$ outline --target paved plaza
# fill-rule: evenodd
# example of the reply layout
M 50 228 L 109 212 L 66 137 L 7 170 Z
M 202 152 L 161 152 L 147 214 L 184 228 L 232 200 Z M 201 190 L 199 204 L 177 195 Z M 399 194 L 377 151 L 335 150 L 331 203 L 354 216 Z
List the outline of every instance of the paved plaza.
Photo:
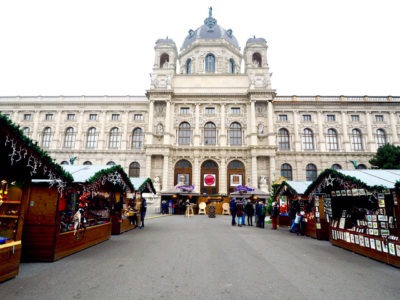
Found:
M 107 241 L 53 263 L 21 263 L 20 274 L 15 278 L 0 284 L 0 299 L 242 299 L 398 299 L 400 294 L 400 270 L 393 267 L 333 246 L 330 243 L 292 234 L 285 228 L 274 231 L 267 224 L 265 229 L 245 226 L 240 228 L 230 225 L 230 216 L 219 216 L 212 218 L 203 215 L 186 218 L 180 215 L 148 218 L 144 229 L 135 229 L 118 236 L 113 236 Z

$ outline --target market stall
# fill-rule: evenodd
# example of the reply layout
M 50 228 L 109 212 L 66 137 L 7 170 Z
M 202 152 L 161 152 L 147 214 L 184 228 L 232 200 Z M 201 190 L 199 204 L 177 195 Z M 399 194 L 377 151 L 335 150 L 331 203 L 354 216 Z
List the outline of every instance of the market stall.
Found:
M 315 195 L 311 197 L 305 194 L 306 189 L 313 183 L 310 181 L 283 181 L 276 190 L 275 195 L 275 201 L 278 201 L 280 205 L 280 210 L 279 225 L 289 225 L 290 219 L 283 224 L 281 223 L 282 215 L 288 216 L 289 209 L 292 207 L 297 211 L 304 213 L 302 230 L 305 235 L 321 240 L 329 240 L 329 231 L 328 224 L 320 197 Z
M 122 208 L 120 211 L 116 211 L 112 216 L 112 234 L 117 235 L 127 231 L 136 228 L 139 224 L 140 226 L 138 217 L 140 216 L 139 209 L 140 207 L 138 206 L 142 195 L 147 193 L 151 195 L 155 195 L 155 189 L 153 183 L 151 179 L 146 177 L 147 178 L 129 178 L 130 182 L 133 186 L 134 192 L 128 194 L 124 199 L 122 203 Z
M 23 259 L 29 261 L 54 261 L 109 239 L 111 235 L 112 219 L 113 215 L 120 215 L 122 210 L 125 196 L 127 192 L 133 192 L 133 186 L 121 166 L 81 165 L 65 165 L 64 168 L 71 173 L 74 179 L 72 184 L 68 186 L 62 195 L 57 194 L 56 190 L 47 188 L 42 181 L 33 181 L 30 198 L 30 204 L 26 214 L 26 222 L 23 237 L 25 241 L 23 249 Z
M 181 215 L 185 214 L 186 210 L 186 201 L 189 200 L 191 206 L 192 206 L 194 214 L 198 214 L 198 203 L 206 201 L 207 197 L 202 197 L 199 193 L 193 192 L 195 186 L 191 185 L 178 184 L 172 189 L 167 191 L 161 192 L 161 198 L 160 207 L 164 200 L 169 206 L 169 202 L 174 208 L 174 214 L 178 214 Z
M 53 187 L 56 193 L 62 193 L 66 185 L 72 181 L 72 176 L 66 172 L 58 165 L 54 163 L 52 159 L 31 140 L 22 133 L 17 126 L 12 123 L 9 119 L 0 114 L 0 222 L 0 282 L 14 277 L 18 274 L 21 256 L 21 251 L 22 247 L 25 243 L 22 236 L 24 221 L 24 214 L 28 207 L 28 203 L 31 191 L 31 178 L 37 178 L 46 179 L 47 183 L 45 188 Z
M 318 197 L 323 204 L 324 212 L 329 223 L 329 237 L 332 244 L 400 268 L 399 214 L 398 195 L 395 185 L 400 179 L 400 170 L 336 170 L 328 169 L 321 173 L 318 177 L 308 188 L 305 193 L 311 197 Z

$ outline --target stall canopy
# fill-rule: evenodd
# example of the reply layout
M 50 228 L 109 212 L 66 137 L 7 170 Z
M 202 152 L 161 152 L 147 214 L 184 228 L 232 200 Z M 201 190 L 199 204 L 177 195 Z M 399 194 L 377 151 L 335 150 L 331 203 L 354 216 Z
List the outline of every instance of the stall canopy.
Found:
M 246 189 L 242 187 L 238 190 L 229 194 L 229 197 L 232 198 L 252 198 L 267 199 L 269 196 L 270 195 L 264 192 L 259 189 L 255 188 L 250 188 L 246 190 Z
M 47 179 L 52 186 L 56 186 L 61 191 L 65 188 L 67 184 L 73 181 L 73 177 L 59 165 L 43 150 L 33 141 L 22 133 L 18 126 L 11 122 L 7 117 L 0 114 L 0 148 L 2 155 L 0 155 L 0 166 L 8 166 L 7 175 L 10 179 L 14 178 L 39 179 Z
M 150 193 L 155 194 L 156 192 L 152 181 L 151 178 L 145 177 L 134 177 L 136 178 L 130 177 L 132 178 L 129 178 L 131 183 L 133 186 L 135 191 L 141 193 Z
M 305 192 L 308 187 L 313 182 L 309 181 L 283 181 L 279 186 L 276 191 L 276 195 L 280 194 L 280 195 L 284 194 L 288 191 L 290 194 L 294 195 L 303 196 Z
M 375 190 L 377 191 L 390 190 L 394 189 L 396 182 L 400 180 L 400 170 L 387 170 L 375 169 L 367 170 L 369 169 L 359 170 L 341 170 L 325 169 L 317 178 L 306 190 L 305 194 L 317 193 L 325 187 L 333 186 L 335 181 L 340 182 L 347 181 L 360 188 L 364 188 L 370 191 Z
M 107 182 L 115 186 L 117 185 L 121 187 L 125 191 L 133 192 L 134 188 L 131 182 L 122 167 L 118 165 L 114 166 L 100 165 L 63 165 L 62 167 L 67 171 L 72 174 L 75 183 L 85 183 L 92 190 L 96 190 L 100 186 L 104 185 Z

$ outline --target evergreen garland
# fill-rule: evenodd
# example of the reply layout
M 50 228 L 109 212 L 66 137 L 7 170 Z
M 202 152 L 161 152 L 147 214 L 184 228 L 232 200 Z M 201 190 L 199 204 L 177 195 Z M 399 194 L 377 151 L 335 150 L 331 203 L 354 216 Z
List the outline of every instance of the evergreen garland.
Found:
M 96 173 L 86 181 L 89 183 L 93 183 L 102 179 L 103 176 L 107 176 L 115 172 L 118 172 L 121 176 L 124 181 L 125 185 L 127 185 L 132 192 L 134 189 L 134 188 L 130 180 L 127 175 L 123 169 L 120 165 L 116 165 L 109 168 L 101 170 Z

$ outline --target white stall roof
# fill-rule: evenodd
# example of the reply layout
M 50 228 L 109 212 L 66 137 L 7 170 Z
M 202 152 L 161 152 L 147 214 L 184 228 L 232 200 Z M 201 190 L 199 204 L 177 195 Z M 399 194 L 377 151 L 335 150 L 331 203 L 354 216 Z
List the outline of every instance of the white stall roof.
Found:
M 108 169 L 114 166 L 104 165 L 62 165 L 62 167 L 72 175 L 74 179 L 74 182 L 85 182 L 99 171 Z
M 376 186 L 382 186 L 389 189 L 394 189 L 395 182 L 400 180 L 400 170 L 394 170 L 372 169 L 364 169 L 360 170 L 335 170 L 344 175 L 353 177 L 357 179 L 371 187 Z
M 285 181 L 291 188 L 297 192 L 297 194 L 304 194 L 304 193 L 308 187 L 312 182 L 313 181 Z

